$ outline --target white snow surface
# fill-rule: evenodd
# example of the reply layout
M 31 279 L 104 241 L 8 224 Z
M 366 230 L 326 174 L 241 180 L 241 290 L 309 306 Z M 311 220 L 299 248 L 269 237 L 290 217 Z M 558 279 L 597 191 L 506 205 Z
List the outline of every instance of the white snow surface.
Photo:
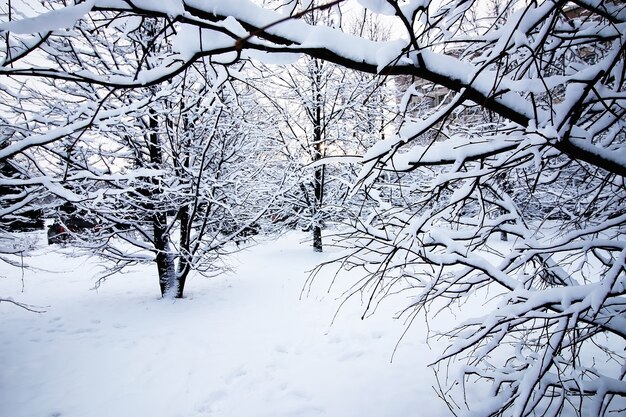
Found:
M 360 320 L 364 308 L 358 296 L 347 302 L 331 325 L 347 283 L 343 281 L 327 292 L 334 270 L 325 271 L 314 283 L 309 293 L 300 299 L 307 276 L 306 271 L 331 255 L 314 253 L 299 232 L 247 249 L 231 258 L 236 272 L 213 279 L 190 277 L 185 300 L 160 300 L 153 266 L 138 267 L 132 272 L 111 278 L 97 290 L 93 290 L 97 263 L 84 257 L 64 257 L 72 248 L 49 252 L 41 232 L 41 246 L 29 263 L 43 270 L 25 270 L 22 283 L 21 271 L 1 266 L 0 296 L 45 307 L 45 313 L 32 313 L 5 302 L 0 304 L 0 416 L 23 417 L 99 417 L 302 416 L 448 416 L 447 408 L 436 398 L 431 387 L 435 379 L 426 365 L 435 358 L 437 346 L 431 351 L 424 341 L 425 325 L 415 322 L 390 362 L 394 348 L 405 328 L 403 321 L 392 319 L 398 305 L 381 305 L 376 315 Z

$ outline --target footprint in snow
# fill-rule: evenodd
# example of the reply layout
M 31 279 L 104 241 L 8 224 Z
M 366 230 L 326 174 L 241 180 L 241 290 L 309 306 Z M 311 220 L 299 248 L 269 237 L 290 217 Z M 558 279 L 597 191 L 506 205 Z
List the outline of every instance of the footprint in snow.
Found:
M 46 330 L 47 333 L 55 333 L 59 332 L 60 333 L 64 333 L 65 331 L 65 330 L 62 326 L 58 326 L 58 327 Z
M 289 417 L 312 417 L 327 414 L 322 408 L 310 406 L 303 406 L 305 407 L 300 407 L 293 410 L 290 410 L 283 415 Z
M 362 351 L 355 351 L 353 352 L 349 352 L 342 355 L 338 357 L 338 360 L 342 362 L 359 358 L 359 357 L 363 356 L 364 352 Z
M 247 375 L 247 370 L 243 367 L 238 367 L 230 372 L 225 378 L 225 381 L 227 384 L 231 384 L 235 382 L 239 379 Z
M 285 354 L 289 353 L 289 349 L 287 346 L 283 345 L 278 345 L 274 348 L 276 352 L 280 353 Z
M 305 392 L 297 391 L 290 391 L 286 393 L 286 396 L 296 399 L 301 400 L 311 400 L 311 397 L 304 393 Z
M 374 339 L 379 339 L 383 338 L 384 334 L 381 332 L 374 332 L 371 334 L 371 338 Z
M 198 415 L 206 416 L 208 413 L 212 414 L 217 411 L 220 411 L 220 404 L 227 396 L 226 392 L 222 390 L 211 392 L 207 397 L 197 409 Z
M 73 331 L 69 332 L 69 334 L 74 335 L 80 334 L 91 333 L 95 331 L 94 329 L 90 328 L 80 328 Z

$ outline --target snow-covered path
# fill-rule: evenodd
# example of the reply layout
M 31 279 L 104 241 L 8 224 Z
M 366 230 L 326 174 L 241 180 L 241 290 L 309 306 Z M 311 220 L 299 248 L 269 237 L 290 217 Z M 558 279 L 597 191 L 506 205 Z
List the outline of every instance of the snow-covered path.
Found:
M 94 262 L 81 258 L 66 258 L 56 254 L 42 254 L 30 262 L 36 266 L 62 272 L 25 271 L 23 294 L 19 271 L 2 271 L 0 294 L 33 304 L 48 306 L 46 314 L 33 314 L 5 303 L 0 304 L 0 417 L 76 417 L 325 416 L 440 416 L 449 415 L 432 390 L 433 376 L 425 366 L 434 354 L 425 346 L 423 331 L 415 326 L 401 344 L 391 364 L 391 354 L 405 326 L 393 317 L 393 306 L 383 306 L 376 316 L 360 321 L 362 310 L 358 299 L 347 303 L 331 326 L 331 321 L 339 305 L 338 292 L 326 293 L 328 277 L 321 276 L 307 298 L 299 299 L 307 271 L 326 255 L 314 254 L 308 245 L 298 243 L 304 235 L 294 234 L 286 238 L 256 246 L 237 255 L 235 273 L 214 279 L 195 277 L 188 284 L 187 299 L 174 301 L 159 300 L 153 270 L 143 267 L 126 275 L 112 279 L 93 292 Z

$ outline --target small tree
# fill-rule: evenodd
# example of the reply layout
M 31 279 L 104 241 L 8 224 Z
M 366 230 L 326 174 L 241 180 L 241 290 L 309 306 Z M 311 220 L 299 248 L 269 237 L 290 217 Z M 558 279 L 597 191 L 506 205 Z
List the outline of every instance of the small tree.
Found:
M 296 183 L 275 210 L 275 216 L 277 220 L 311 231 L 314 251 L 323 251 L 322 229 L 327 222 L 345 221 L 353 207 L 347 202 L 352 172 L 344 166 L 338 167 L 336 161 L 359 154 L 383 135 L 389 121 L 389 103 L 385 102 L 386 89 L 376 77 L 350 70 L 318 58 L 303 56 L 295 63 L 283 69 L 261 67 L 261 73 L 273 73 L 264 83 L 270 83 L 273 96 L 265 98 L 270 111 L 281 126 L 275 139 L 284 162 L 291 165 Z M 290 10 L 291 14 L 303 15 L 303 19 L 312 25 L 349 26 L 351 31 L 379 40 L 385 36 L 384 32 L 368 14 L 366 19 L 343 21 L 341 13 L 331 9 L 319 10 L 319 2 L 309 2 L 300 9 L 296 7 Z
M 223 66 L 215 66 L 210 73 L 205 62 L 202 68 L 192 67 L 166 85 L 126 90 L 87 84 L 77 85 L 54 79 L 46 80 L 46 90 L 26 89 L 20 100 L 36 110 L 41 102 L 55 110 L 46 119 L 72 120 L 77 129 L 60 132 L 53 146 L 35 146 L 21 152 L 31 161 L 48 161 L 39 167 L 41 178 L 72 213 L 63 217 L 74 220 L 79 215 L 85 227 L 67 227 L 74 244 L 111 262 L 101 280 L 136 263 L 155 263 L 160 289 L 162 296 L 182 297 L 187 277 L 192 270 L 210 276 L 222 272 L 221 255 L 231 250 L 225 246 L 228 242 L 243 240 L 242 234 L 258 232 L 257 220 L 263 215 L 276 188 L 272 185 L 262 186 L 260 180 L 265 169 L 264 161 L 257 158 L 251 163 L 250 152 L 263 142 L 268 130 L 260 122 L 248 122 L 245 108 L 253 109 L 252 95 L 242 86 L 239 92 Z M 87 57 L 58 55 L 53 60 L 69 67 L 97 69 L 115 66 L 129 68 L 150 68 L 152 56 L 169 47 L 169 28 L 162 31 L 156 19 L 145 19 L 139 24 L 118 15 L 119 26 L 99 30 L 99 22 L 110 17 L 105 13 L 90 21 L 81 23 L 81 37 L 74 39 L 54 39 L 49 42 L 58 50 L 74 48 L 83 43 L 91 44 L 99 52 Z M 110 42 L 123 33 L 131 33 L 130 42 L 113 45 L 122 58 L 112 64 L 107 51 Z M 152 36 L 160 36 L 164 41 L 156 46 Z M 65 98 L 67 105 L 58 101 L 58 96 Z M 95 108 L 88 103 L 101 102 Z

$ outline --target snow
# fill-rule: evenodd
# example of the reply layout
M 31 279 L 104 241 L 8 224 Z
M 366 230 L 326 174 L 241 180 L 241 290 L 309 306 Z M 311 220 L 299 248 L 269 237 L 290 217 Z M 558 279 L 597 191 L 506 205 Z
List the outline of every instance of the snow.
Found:
M 321 276 L 306 299 L 298 300 L 309 268 L 326 259 L 298 242 L 302 236 L 296 235 L 252 249 L 231 260 L 241 266 L 233 275 L 212 280 L 191 280 L 188 298 L 174 303 L 157 299 L 154 268 L 143 267 L 115 279 L 97 291 L 90 291 L 96 264 L 84 258 L 60 258 L 60 253 L 40 253 L 32 262 L 42 269 L 0 271 L 0 299 L 45 306 L 47 313 L 36 315 L 1 302 L 0 311 L 5 319 L 0 329 L 0 415 L 22 416 L 145 415 L 381 415 L 448 414 L 431 392 L 432 376 L 425 366 L 436 358 L 419 336 L 425 333 L 418 320 L 400 346 L 395 363 L 388 363 L 396 342 L 405 329 L 402 322 L 390 320 L 398 304 L 383 303 L 376 316 L 360 322 L 364 307 L 358 296 L 347 303 L 331 327 L 342 288 L 324 292 L 333 272 Z M 427 118 L 403 124 L 397 135 L 374 144 L 366 154 L 359 181 L 379 187 L 380 172 L 410 170 L 423 165 L 447 165 L 431 184 L 434 188 L 458 182 L 457 190 L 431 201 L 455 204 L 471 200 L 474 189 L 512 161 L 528 158 L 538 173 L 556 153 L 545 149 L 568 137 L 569 156 L 604 160 L 618 176 L 626 160 L 626 152 L 619 147 L 619 109 L 625 99 L 623 91 L 611 89 L 620 72 L 626 24 L 583 26 L 579 40 L 600 36 L 614 43 L 595 65 L 571 64 L 556 76 L 543 78 L 544 69 L 498 72 L 490 60 L 509 55 L 508 63 L 530 59 L 524 49 L 538 49 L 537 38 L 556 51 L 554 34 L 539 35 L 542 21 L 555 4 L 548 2 L 517 11 L 501 29 L 489 31 L 484 41 L 494 41 L 482 55 L 445 56 L 431 45 L 401 56 L 408 40 L 369 41 L 326 26 L 311 27 L 303 20 L 289 19 L 246 0 L 188 0 L 185 5 L 215 12 L 226 20 L 211 23 L 213 31 L 188 24 L 179 24 L 171 44 L 175 53 L 157 59 L 158 66 L 131 78 L 122 74 L 93 74 L 85 69 L 66 76 L 70 79 L 125 84 L 148 84 L 167 78 L 200 52 L 215 54 L 210 61 L 229 63 L 243 46 L 242 57 L 265 56 L 265 62 L 279 63 L 298 58 L 297 54 L 274 57 L 253 48 L 299 52 L 309 49 L 334 53 L 336 59 L 375 67 L 419 65 L 433 79 L 445 78 L 461 91 Z M 381 189 L 368 190 L 371 199 L 380 203 L 361 227 L 371 235 L 394 242 L 377 249 L 372 241 L 363 244 L 375 254 L 364 264 L 374 275 L 383 254 L 389 256 L 391 276 L 404 265 L 412 275 L 411 255 L 401 259 L 394 250 L 409 253 L 419 244 L 414 256 L 446 270 L 460 264 L 485 273 L 484 278 L 454 271 L 426 289 L 460 297 L 456 288 L 479 289 L 486 278 L 505 288 L 497 311 L 466 321 L 464 334 L 446 355 L 477 347 L 473 354 L 490 375 L 515 381 L 520 393 L 502 393 L 481 405 L 494 412 L 510 394 L 515 396 L 517 415 L 534 406 L 534 390 L 549 381 L 558 364 L 520 350 L 519 356 L 490 369 L 499 341 L 530 320 L 552 320 L 554 330 L 537 351 L 555 362 L 566 328 L 579 331 L 577 319 L 624 337 L 626 319 L 614 300 L 624 298 L 626 249 L 612 240 L 622 236 L 594 238 L 590 227 L 550 240 L 541 236 L 545 229 L 526 229 L 512 199 L 499 196 L 504 213 L 453 231 L 441 226 L 452 206 L 435 213 L 412 214 L 394 206 Z M 501 113 L 528 127 L 525 135 L 489 134 L 482 139 L 460 136 L 425 146 L 411 144 L 463 103 L 466 90 L 483 106 L 482 95 L 506 110 Z M 94 105 L 82 105 L 65 126 L 36 131 L 0 151 L 0 158 L 26 152 L 91 126 L 103 127 L 141 107 L 134 103 L 130 107 L 101 111 Z M 0 31 L 31 33 L 72 26 L 92 5 L 117 4 L 116 0 L 90 1 L 32 19 L 0 24 Z M 500 224 L 519 239 L 497 267 L 468 240 Z M 448 30 L 472 2 L 442 5 L 441 23 L 434 26 L 444 41 L 460 41 Z M 553 275 L 568 286 L 540 289 L 524 277 L 533 255 L 545 266 L 549 285 Z M 586 283 L 587 272 L 571 263 L 575 253 L 590 254 L 612 266 L 597 276 L 599 281 Z M 134 4 L 194 21 L 180 0 L 153 2 L 139 0 Z M 80 197 L 60 185 L 59 180 L 45 175 L 29 180 L 72 202 Z M 530 93 L 542 94 L 563 86 L 565 94 L 538 110 Z M 601 377 L 587 384 L 600 392 L 626 389 L 608 377 Z M 384 15 L 394 12 L 386 1 L 360 0 L 360 4 Z M 262 28 L 269 35 L 266 40 L 251 36 L 246 45 L 237 43 L 237 37 L 247 37 L 249 26 Z M 623 225 L 624 218 L 601 219 L 597 233 Z M 408 18 L 427 1 L 404 2 L 401 11 Z M 494 155 L 482 170 L 460 164 Z M 581 197 L 586 206 L 604 198 L 599 193 Z M 35 74 L 53 76 L 54 69 L 38 69 Z M 55 120 L 33 117 L 39 125 Z M 615 122 L 615 133 L 602 134 Z M 217 80 L 225 80 L 226 70 L 220 71 Z M 538 178 L 537 183 L 549 184 L 548 178 Z M 463 372 L 480 374 L 480 367 Z M 596 120 L 591 114 L 607 111 Z
M 182 0 L 159 0 L 157 3 L 152 0 L 133 0 L 132 4 L 136 7 L 146 10 L 148 10 L 160 12 L 164 12 L 168 15 L 173 17 L 184 13 L 184 8 Z
M 0 415 L 16 417 L 45 416 L 81 417 L 140 416 L 403 416 L 448 416 L 447 409 L 432 391 L 433 375 L 425 366 L 437 356 L 425 344 L 423 327 L 415 322 L 390 363 L 393 350 L 406 326 L 401 320 L 394 320 L 395 307 L 383 303 L 375 316 L 360 320 L 364 308 L 358 297 L 344 304 L 333 324 L 340 301 L 340 287 L 325 293 L 334 271 L 325 271 L 300 300 L 307 276 L 306 271 L 332 254 L 315 254 L 307 243 L 300 243 L 307 235 L 298 233 L 248 249 L 232 258 L 237 272 L 213 279 L 191 277 L 186 298 L 172 302 L 158 299 L 158 286 L 153 269 L 146 266 L 113 278 L 95 290 L 93 277 L 98 271 L 95 261 L 81 257 L 66 257 L 71 247 L 48 253 L 43 241 L 30 264 L 43 269 L 25 270 L 22 293 L 21 272 L 3 266 L 0 293 L 5 298 L 45 307 L 46 313 L 33 314 L 8 303 L 0 303 L 0 368 Z
M 179 53 L 182 58 L 186 60 L 191 59 L 192 56 L 199 51 L 218 50 L 232 48 L 237 40 L 227 35 L 216 32 L 206 31 L 202 31 L 200 37 L 198 29 L 190 25 L 182 25 L 172 42 L 172 47 L 174 51 Z
M 163 90 L 156 94 L 155 97 L 148 97 L 144 99 L 135 101 L 127 106 L 106 110 L 97 111 L 87 117 L 65 125 L 58 128 L 53 128 L 41 133 L 32 133 L 24 139 L 16 141 L 0 150 L 0 160 L 10 157 L 29 148 L 50 143 L 60 138 L 71 134 L 87 127 L 91 124 L 97 124 L 124 114 L 130 114 L 138 109 L 140 109 L 157 98 L 169 93 L 169 90 Z
M 10 31 L 17 34 L 22 34 L 43 33 L 61 28 L 68 28 L 73 27 L 76 22 L 93 8 L 95 0 L 88 0 L 76 5 L 71 5 L 58 10 L 54 10 L 38 16 L 31 18 L 14 21 L 4 22 L 0 23 L 0 32 L 5 31 Z
M 287 65 L 294 64 L 300 59 L 302 55 L 297 53 L 270 53 L 251 49 L 241 54 L 247 58 L 253 59 L 268 65 L 278 65 L 282 66 Z
M 384 48 L 379 48 L 376 54 L 377 70 L 379 73 L 387 66 L 394 63 L 397 61 L 401 63 L 409 63 L 411 62 L 408 58 L 400 56 L 402 52 L 403 48 L 405 48 L 408 43 L 406 40 L 398 40 L 394 41 L 390 41 Z
M 358 0 L 359 3 L 364 7 L 370 10 L 375 13 L 384 15 L 391 16 L 395 14 L 395 10 L 393 6 L 389 4 L 386 0 Z

